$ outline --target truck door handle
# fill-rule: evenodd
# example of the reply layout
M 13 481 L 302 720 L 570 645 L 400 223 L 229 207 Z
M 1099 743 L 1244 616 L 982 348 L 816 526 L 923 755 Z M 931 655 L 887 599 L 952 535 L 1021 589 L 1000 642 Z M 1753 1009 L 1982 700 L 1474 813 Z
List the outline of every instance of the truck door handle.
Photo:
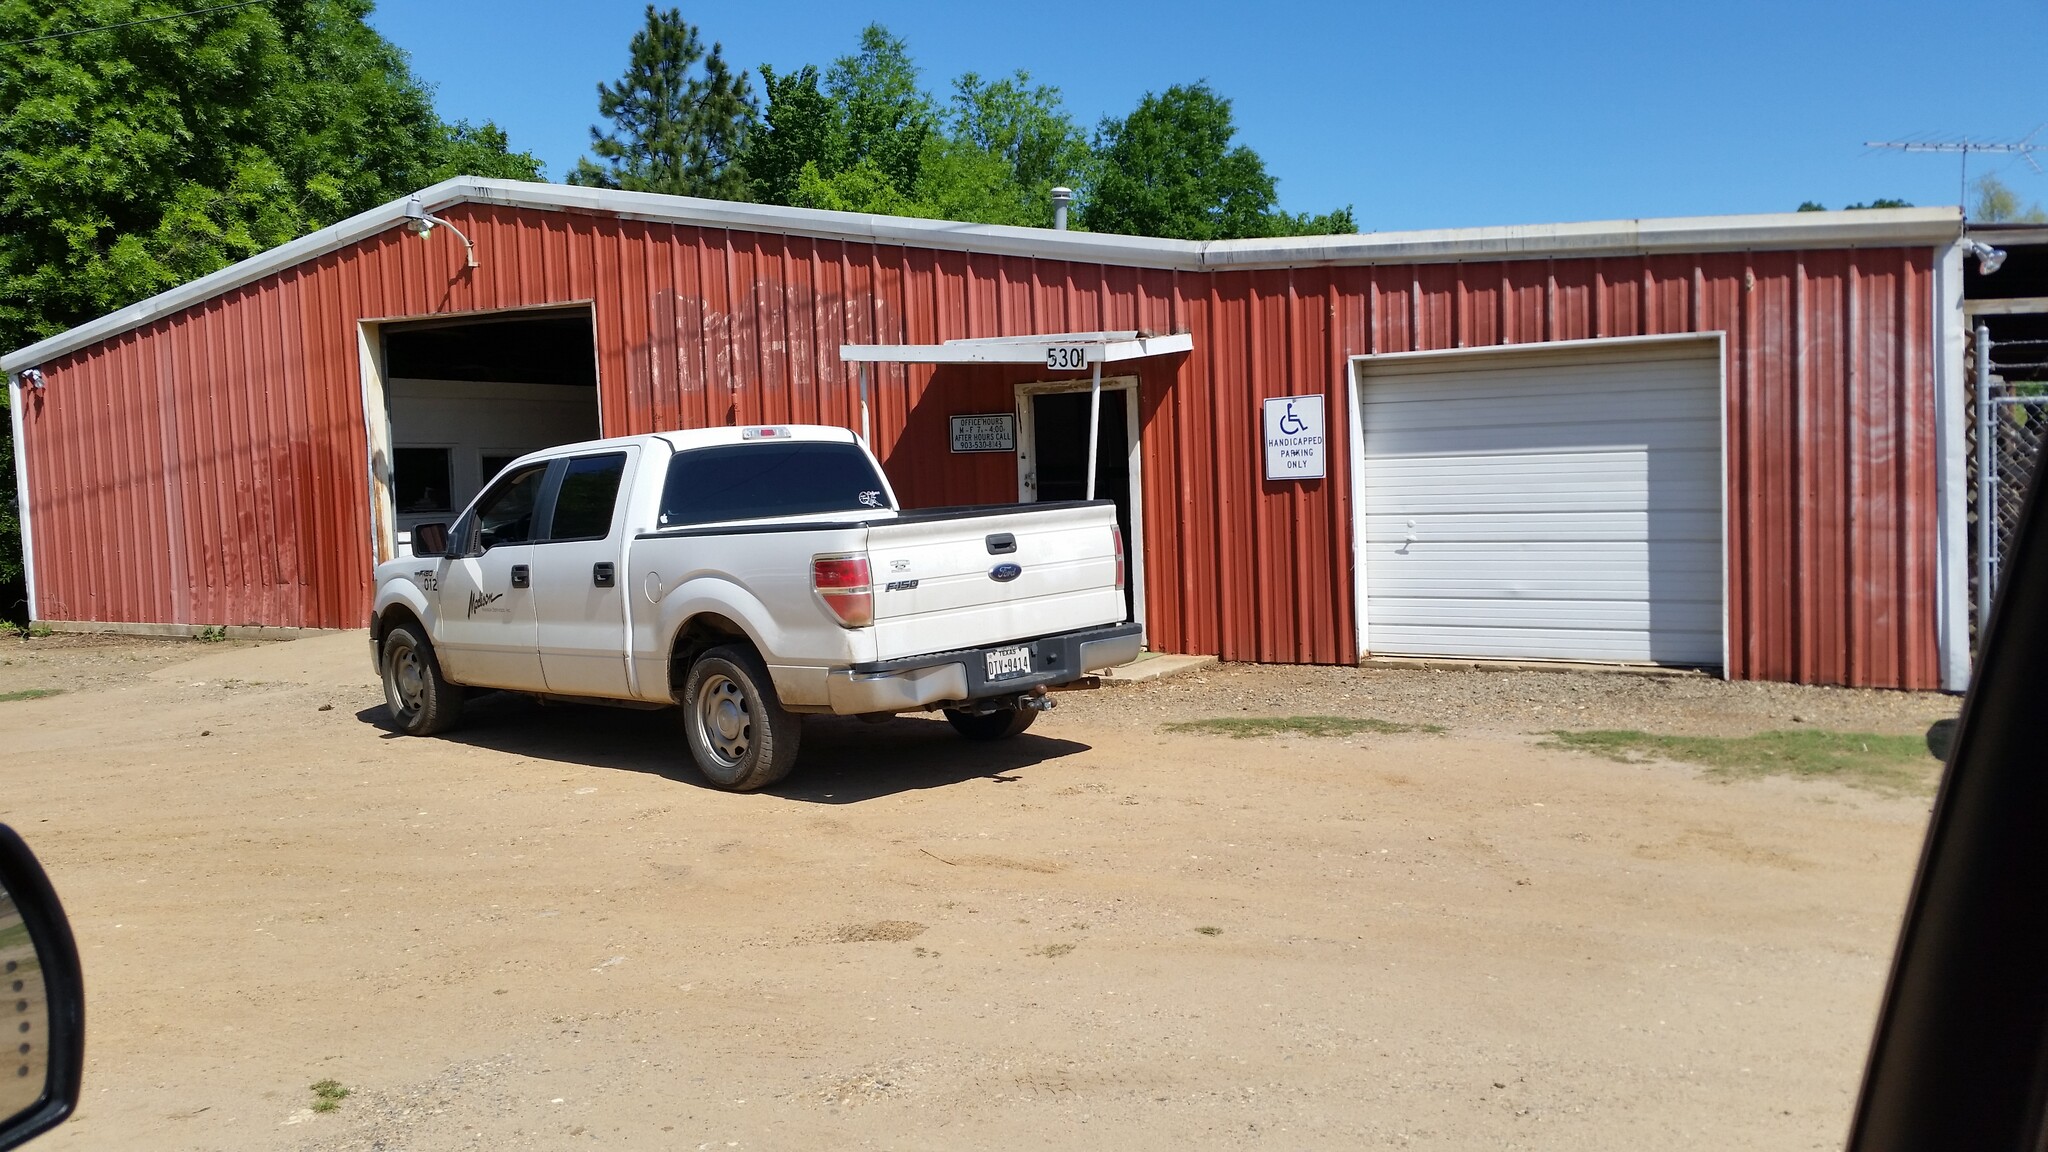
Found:
M 987 552 L 992 555 L 1010 554 L 1017 551 L 1017 545 L 1014 535 L 1010 533 L 998 533 L 989 535 L 985 539 Z
M 615 566 L 613 562 L 596 562 L 593 567 L 593 583 L 595 587 L 604 588 L 610 588 L 615 586 Z
M 511 587 L 518 589 L 528 588 L 530 584 L 530 570 L 528 565 L 520 564 L 511 566 L 510 575 Z

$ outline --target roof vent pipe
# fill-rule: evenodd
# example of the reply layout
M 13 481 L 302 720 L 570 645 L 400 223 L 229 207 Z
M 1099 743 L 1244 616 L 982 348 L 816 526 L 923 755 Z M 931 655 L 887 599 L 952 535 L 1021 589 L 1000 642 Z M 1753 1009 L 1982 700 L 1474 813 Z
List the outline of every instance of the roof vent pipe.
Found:
M 1067 229 L 1068 208 L 1074 198 L 1072 190 L 1063 186 L 1057 186 L 1051 189 L 1051 197 L 1054 210 L 1053 229 L 1063 231 Z

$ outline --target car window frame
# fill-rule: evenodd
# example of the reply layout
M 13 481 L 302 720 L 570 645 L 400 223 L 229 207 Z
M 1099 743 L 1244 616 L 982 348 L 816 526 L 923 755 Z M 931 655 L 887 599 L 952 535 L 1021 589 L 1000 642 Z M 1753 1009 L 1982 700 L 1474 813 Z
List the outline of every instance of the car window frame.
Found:
M 486 545 L 482 537 L 482 512 L 489 502 L 500 495 L 502 490 L 516 483 L 531 471 L 541 472 L 540 490 L 536 493 L 531 518 L 538 521 L 544 510 L 551 513 L 548 483 L 555 461 L 537 461 L 527 465 L 516 465 L 509 468 L 477 497 L 463 515 L 459 538 L 465 542 L 464 554 L 472 556 L 482 555 L 496 547 L 510 547 L 535 543 L 530 524 L 527 538 L 519 541 L 502 541 Z
M 536 516 L 545 515 L 546 531 L 531 542 L 537 544 L 601 541 L 611 536 L 616 525 L 626 488 L 625 479 L 631 460 L 631 453 L 623 449 L 609 449 L 604 451 L 559 458 L 552 461 L 542 494 L 536 504 Z M 615 456 L 619 461 L 618 482 L 614 488 L 612 503 L 603 530 L 595 535 L 554 536 L 554 519 L 558 509 L 561 489 L 566 483 L 569 469 L 578 461 L 601 459 Z

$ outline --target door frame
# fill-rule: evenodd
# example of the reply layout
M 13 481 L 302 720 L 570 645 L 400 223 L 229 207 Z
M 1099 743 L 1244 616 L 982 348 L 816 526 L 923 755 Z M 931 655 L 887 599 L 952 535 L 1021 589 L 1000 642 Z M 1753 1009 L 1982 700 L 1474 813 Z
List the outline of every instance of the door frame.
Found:
M 510 315 L 581 312 L 589 317 L 592 335 L 592 351 L 598 382 L 596 392 L 599 438 L 605 438 L 602 365 L 598 353 L 598 320 L 594 297 L 545 304 L 454 312 L 358 318 L 354 324 L 366 445 L 366 473 L 371 553 L 376 564 L 398 557 L 396 514 L 391 488 L 393 439 L 389 414 L 388 375 L 384 352 L 383 328 L 388 325 L 415 324 L 424 321 L 446 321 L 450 326 Z M 487 478 L 480 483 L 478 494 L 490 483 Z
M 1147 596 L 1144 525 L 1139 380 L 1136 375 L 1104 376 L 1101 383 L 1105 404 L 1113 402 L 1111 393 L 1120 393 L 1126 411 L 1132 540 L 1125 540 L 1125 555 L 1132 588 L 1133 618 L 1139 625 L 1145 625 Z M 1035 430 L 1030 400 L 1040 395 L 1091 391 L 1092 381 L 1086 378 L 1015 384 L 1014 394 L 1017 423 L 1017 460 L 1018 502 L 1037 503 L 1036 482 L 1027 484 L 1027 477 L 1035 476 Z

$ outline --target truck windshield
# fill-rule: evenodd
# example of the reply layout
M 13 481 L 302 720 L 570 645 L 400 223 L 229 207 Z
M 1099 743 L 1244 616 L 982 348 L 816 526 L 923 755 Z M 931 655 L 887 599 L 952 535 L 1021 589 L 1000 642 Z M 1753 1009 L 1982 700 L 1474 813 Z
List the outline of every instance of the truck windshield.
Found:
M 681 452 L 672 459 L 666 476 L 659 521 L 662 527 L 888 508 L 887 489 L 867 456 L 855 445 L 837 442 L 793 441 L 720 446 Z

